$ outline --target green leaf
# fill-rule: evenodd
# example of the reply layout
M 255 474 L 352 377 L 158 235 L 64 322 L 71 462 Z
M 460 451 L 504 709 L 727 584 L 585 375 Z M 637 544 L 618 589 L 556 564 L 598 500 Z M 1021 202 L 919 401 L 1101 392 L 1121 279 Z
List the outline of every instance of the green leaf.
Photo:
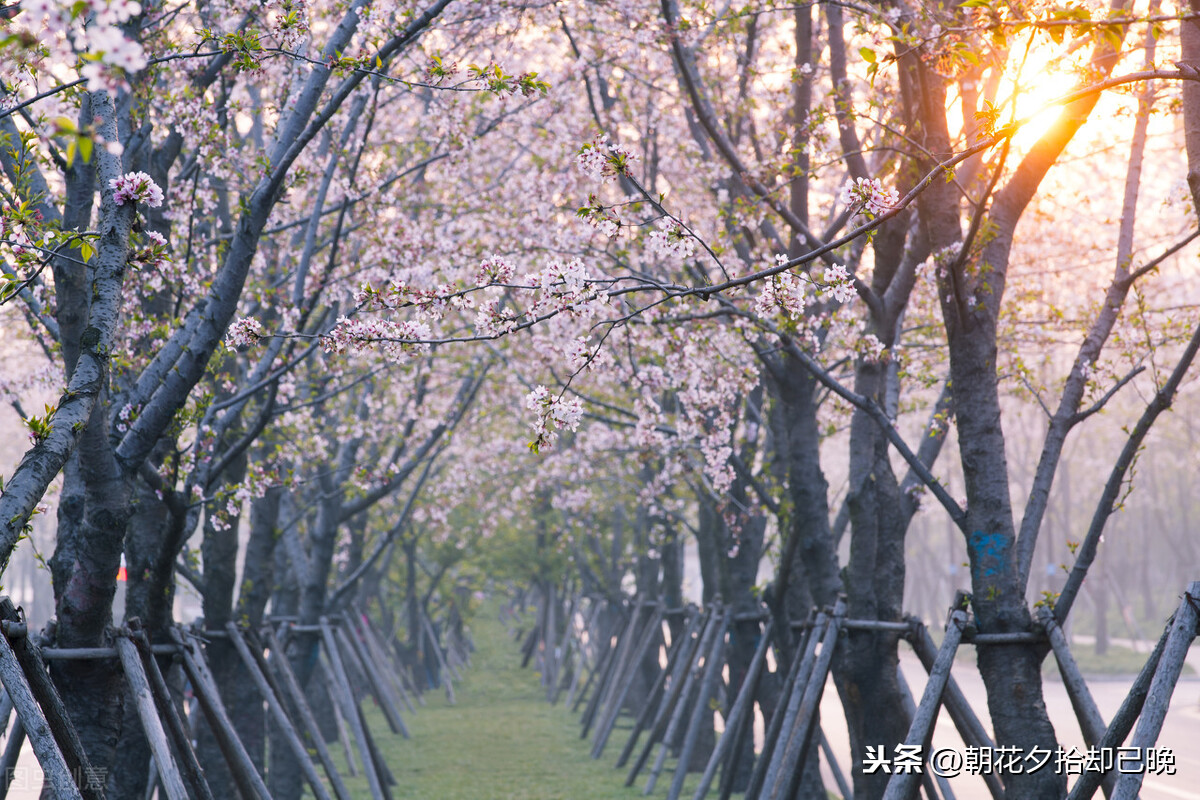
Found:
M 88 137 L 78 137 L 78 149 L 84 163 L 89 163 L 93 152 L 94 143 L 92 139 Z
M 869 63 L 876 63 L 877 59 L 875 51 L 868 47 L 863 47 L 858 51 L 863 60 Z

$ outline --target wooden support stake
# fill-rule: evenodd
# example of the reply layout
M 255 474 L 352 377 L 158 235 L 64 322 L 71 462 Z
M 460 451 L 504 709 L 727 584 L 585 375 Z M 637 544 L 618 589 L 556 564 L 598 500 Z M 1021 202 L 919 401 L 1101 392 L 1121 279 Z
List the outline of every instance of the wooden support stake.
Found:
M 548 699 L 551 705 L 556 705 L 561 694 L 572 682 L 577 670 L 572 667 L 572 660 L 577 647 L 574 621 L 577 605 L 577 598 L 573 597 L 567 614 L 564 620 L 564 626 L 561 633 L 562 653 L 558 661 L 558 677 L 551 689 Z
M 1054 618 L 1052 611 L 1044 605 L 1038 611 L 1038 617 L 1050 641 L 1063 683 L 1078 721 L 1087 746 L 1095 748 L 1104 736 L 1106 725 L 1083 676 L 1071 652 L 1063 631 Z M 1102 782 L 1105 796 L 1109 798 L 1115 788 L 1116 776 L 1111 773 L 1104 775 Z
M 320 621 L 321 632 L 327 658 L 332 669 L 333 689 L 335 696 L 342 704 L 343 715 L 349 724 L 357 744 L 372 796 L 376 800 L 386 800 L 387 795 L 380 779 L 380 774 L 375 766 L 357 705 L 353 697 L 345 667 L 341 659 L 333 632 L 327 619 L 323 616 Z
M 431 646 L 440 665 L 442 682 L 445 688 L 448 701 L 451 705 L 455 705 L 455 698 L 448 666 L 442 653 L 441 648 L 428 615 L 423 610 L 420 615 Z
M 769 758 L 763 757 L 765 771 L 755 796 L 771 797 L 779 777 L 788 744 L 794 732 L 795 722 L 817 655 L 816 651 L 829 625 L 829 616 L 823 611 L 818 614 L 805 644 L 802 657 L 795 666 L 796 671 L 780 700 L 775 713 L 782 716 L 779 727 L 775 729 L 775 737 L 772 742 L 773 749 Z
M 831 667 L 834 653 L 837 647 L 841 620 L 845 610 L 845 601 L 839 599 L 835 607 L 833 618 L 829 624 L 822 639 L 820 655 L 816 659 L 802 698 L 794 728 L 785 748 L 782 764 L 782 772 L 775 784 L 773 796 L 779 800 L 786 800 L 794 795 L 808 761 L 807 756 L 819 711 L 819 706 Z
M 278 676 L 282 693 L 289 697 L 298 714 L 310 741 L 315 748 L 323 768 L 339 800 L 353 800 L 351 793 L 337 770 L 315 717 L 289 661 L 273 630 L 269 626 L 263 630 L 266 643 L 272 655 L 267 664 Z M 347 750 L 348 762 L 351 753 Z
M 820 636 L 818 625 L 823 629 L 824 617 L 822 613 L 813 626 L 805 631 L 797 645 L 796 652 L 791 655 L 789 670 L 783 682 L 777 703 L 766 728 L 762 751 L 757 758 L 746 793 L 747 797 L 757 798 L 762 792 L 773 756 L 783 729 L 787 708 L 790 704 L 791 695 L 795 692 L 797 680 L 804 657 L 811 644 L 815 649 L 815 642 Z M 721 800 L 728 800 L 731 790 L 728 786 L 722 793 Z M 779 640 L 784 639 L 781 630 Z
M 615 656 L 615 648 L 609 647 L 600 656 L 597 663 L 588 668 L 588 677 L 581 690 L 576 697 L 571 707 L 572 712 L 578 711 L 580 705 L 587 701 L 587 705 L 584 706 L 584 718 L 593 705 L 598 702 L 597 693 L 591 691 L 597 680 L 608 668 L 610 663 Z M 585 738 L 585 734 L 580 737 Z
M 606 717 L 601 721 L 591 753 L 593 759 L 600 758 L 615 724 L 620 715 L 621 709 L 633 685 L 640 666 L 650 649 L 662 637 L 662 605 L 657 605 L 648 623 L 642 629 L 643 634 L 633 655 L 620 677 L 621 685 L 613 695 Z
M 853 797 L 853 791 L 838 762 L 831 746 L 823 730 L 818 726 L 817 733 L 819 737 L 820 748 L 842 796 L 843 800 L 848 800 Z
M 556 655 L 557 643 L 557 618 L 558 602 L 556 588 L 552 583 L 544 600 L 545 613 L 542 620 L 544 627 L 542 638 L 544 644 L 542 682 L 546 690 L 547 701 L 551 697 L 553 689 L 557 682 L 558 670 L 558 664 Z
M 562 642 L 562 653 L 556 662 L 555 679 L 550 686 L 548 701 L 554 706 L 565 684 L 574 638 L 574 618 L 578 600 L 577 596 L 572 596 L 564 620 L 564 625 L 558 640 Z
M 402 672 L 395 660 L 387 657 L 369 617 L 360 611 L 355 625 L 361 632 L 365 646 L 392 688 L 394 693 L 410 713 L 416 713 L 416 709 L 409 696 L 401 677 Z
M 698 614 L 689 614 L 684 631 L 668 650 L 665 666 L 658 676 L 636 721 L 633 729 L 615 765 L 618 769 L 624 767 L 631 755 L 642 732 L 657 719 L 657 712 L 663 705 L 665 698 L 664 692 L 668 678 L 675 673 L 679 659 L 690 645 L 700 618 Z
M 154 794 L 161 786 L 155 760 L 152 753 L 148 761 L 147 778 L 147 782 L 143 794 L 143 800 L 153 800 Z
M 343 647 L 345 654 L 354 662 L 365 677 L 375 699 L 382 710 L 392 732 L 400 734 L 406 739 L 412 738 L 398 709 L 399 701 L 389 690 L 377 666 L 361 646 L 353 630 L 339 628 L 335 632 Z
M 13 709 L 12 703 L 6 691 L 0 686 L 0 731 L 7 730 Z
M 690 686 L 688 680 L 691 676 L 691 671 L 706 641 L 705 637 L 713 619 L 713 611 L 711 608 L 698 618 L 697 636 L 684 638 L 685 649 L 681 652 L 678 662 L 674 665 L 670 678 L 670 688 L 662 699 L 645 745 L 626 778 L 626 786 L 632 785 L 641 769 L 645 766 L 656 745 L 666 736 L 680 704 L 686 703 L 686 692 Z
M 636 604 L 628 621 L 621 631 L 615 646 L 609 646 L 613 653 L 590 702 L 581 720 L 581 738 L 586 738 L 598 716 L 603 717 L 607 712 L 614 689 L 614 684 L 618 682 L 625 669 L 625 663 L 637 631 L 642 605 Z
M 134 700 L 143 729 L 158 766 L 164 789 L 169 800 L 188 800 L 188 794 L 165 733 L 140 658 L 134 645 L 129 639 L 121 637 L 116 640 L 116 648 L 122 664 L 130 694 Z
M 98 774 L 93 769 L 63 702 L 48 673 L 38 647 L 25 635 L 11 637 L 8 641 L 21 670 L 25 675 L 30 692 L 43 711 L 52 736 L 57 743 L 70 773 L 75 776 L 84 800 L 104 800 L 104 787 Z M 20 614 L 8 597 L 0 597 L 0 618 L 10 624 L 10 629 L 25 629 Z
M 309 784 L 318 800 L 332 800 L 319 776 L 306 748 L 288 715 L 280 698 L 276 694 L 256 659 L 252 655 L 240 630 L 235 622 L 229 620 L 225 627 L 230 640 L 233 644 L 259 694 L 265 701 L 272 718 L 300 767 L 302 773 Z
M 1044 606 L 1038 609 L 1038 619 L 1043 625 L 1050 640 L 1057 664 L 1070 700 L 1078 720 L 1086 745 L 1095 746 L 1103 736 L 1106 726 L 1093 698 L 1071 652 L 1062 629 L 1055 623 L 1052 612 Z
M 948 681 L 955 654 L 967 619 L 965 612 L 956 609 L 951 615 L 944 640 L 934 663 L 920 703 L 915 714 L 905 742 L 909 746 L 924 747 L 932 731 L 941 702 L 943 692 Z M 884 794 L 883 800 L 911 800 L 916 793 L 919 775 L 911 772 L 893 773 Z
M 394 800 L 389 786 L 394 786 L 397 782 L 390 770 L 382 753 L 379 749 L 370 728 L 360 710 L 360 719 L 369 749 L 372 755 L 373 762 L 379 774 L 379 779 L 384 790 L 386 800 Z
M 753 743 L 753 734 L 754 721 L 753 706 L 754 700 L 757 696 L 757 686 L 761 686 L 762 672 L 761 670 L 756 681 L 757 685 L 751 697 L 750 705 L 736 729 L 732 732 L 733 738 L 729 746 L 721 771 L 721 778 L 718 785 L 720 790 L 718 795 L 721 800 L 729 800 L 733 792 L 737 769 L 739 768 L 744 751 L 743 743 L 748 735 Z M 753 744 L 751 750 L 753 759 Z
M 692 690 L 697 682 L 698 659 L 707 656 L 712 646 L 712 640 L 721 624 L 721 613 L 715 609 L 709 618 L 700 643 L 693 659 L 689 660 L 681 691 L 678 696 L 661 742 L 661 746 L 644 788 L 643 795 L 648 795 L 652 793 L 657 780 L 663 769 L 669 749 L 677 741 L 684 714 L 692 695 Z
M 1164 630 L 1157 643 L 1135 680 L 1117 712 L 1113 717 L 1098 746 L 1099 749 L 1119 747 L 1125 740 L 1141 712 L 1152 680 L 1159 664 L 1171 628 L 1169 624 Z M 1069 792 L 1068 800 L 1089 800 L 1101 785 L 1102 773 L 1085 770 L 1077 779 Z
M 20 751 L 26 739 L 25 729 L 18 713 L 13 723 L 3 755 L 0 759 L 0 800 L 5 800 L 7 793 L 16 770 Z
M 572 660 L 576 654 L 576 642 L 573 631 L 569 631 L 564 639 L 563 652 L 560 664 L 559 678 L 549 698 L 550 705 L 557 705 L 558 700 L 564 690 L 573 685 L 575 677 L 578 673 L 578 669 L 573 665 Z
M 1142 754 L 1155 745 L 1169 706 L 1172 694 L 1181 672 L 1188 649 L 1196 636 L 1198 619 L 1197 606 L 1200 602 L 1200 581 L 1190 583 L 1170 626 L 1170 632 L 1149 689 L 1139 721 L 1130 744 L 1135 753 Z M 1119 776 L 1112 800 L 1134 800 L 1139 794 L 1145 771 L 1144 755 L 1140 760 L 1141 768 Z
M 655 746 L 666 733 L 675 708 L 679 702 L 685 686 L 688 673 L 694 663 L 705 633 L 712 618 L 712 609 L 694 618 L 695 626 L 690 627 L 682 639 L 684 649 L 680 652 L 677 662 L 671 669 L 670 686 L 660 703 L 650 729 L 650 734 L 637 759 L 627 775 L 625 786 L 631 786 L 653 752 Z M 693 631 L 698 635 L 692 636 Z
M 945 800 L 956 800 L 946 778 L 940 775 L 935 775 L 936 787 L 930 777 L 930 770 L 926 769 L 922 777 L 922 784 L 929 800 L 936 800 L 939 788 Z M 906 718 L 906 724 L 911 725 L 912 721 L 916 714 L 917 707 L 909 686 L 901 668 L 897 664 L 897 680 Z M 923 754 L 927 764 L 929 749 L 924 749 Z
M 0 680 L 7 690 L 44 773 L 45 777 L 56 797 L 82 800 L 82 796 L 48 723 L 31 690 L 21 666 L 6 636 L 0 634 Z
M 712 723 L 712 710 L 709 701 L 715 693 L 716 684 L 724 664 L 724 650 L 725 640 L 729 625 L 729 613 L 725 611 L 713 642 L 705 657 L 704 673 L 685 734 L 671 785 L 668 791 L 667 800 L 678 800 L 683 788 L 691 758 L 707 715 L 707 725 Z
M 766 652 L 773 634 L 773 622 L 769 622 L 752 657 L 750 666 L 737 697 L 725 721 L 725 732 L 719 740 L 711 755 L 696 791 L 693 796 L 693 800 L 704 800 L 708 792 L 719 765 L 724 756 L 733 749 L 744 715 L 753 713 L 753 704 L 760 674 L 765 661 Z
M 160 718 L 166 722 L 166 731 L 170 737 L 174 750 L 181 758 L 181 772 L 193 795 L 200 800 L 214 800 L 212 793 L 192 744 L 191 736 L 183 722 L 145 633 L 139 630 L 131 637 L 141 659 Z
M 952 675 L 948 679 L 942 699 L 956 729 L 967 746 L 994 751 L 996 746 Z M 921 622 L 913 621 L 909 642 L 927 672 L 932 670 L 937 654 L 937 649 L 927 628 Z M 980 775 L 985 782 L 993 800 L 1004 800 L 1005 794 L 1003 785 L 998 776 L 991 771 Z
M 207 720 L 241 795 L 248 800 L 272 800 L 268 790 L 228 717 L 220 698 L 219 693 L 198 648 L 194 652 L 190 643 L 186 643 L 178 630 L 172 629 L 170 633 L 173 639 L 180 647 L 184 668 L 193 687 L 193 691 Z
M 327 691 L 326 693 L 333 712 L 338 733 L 338 737 L 343 749 L 350 776 L 355 778 L 359 773 L 354 748 L 352 744 L 348 725 L 341 709 L 339 700 L 335 698 L 332 692 Z M 328 666 L 328 662 L 322 655 L 322 664 L 327 674 L 332 674 L 332 668 Z
M 581 704 L 589 698 L 589 690 L 595 682 L 599 673 L 603 672 L 612 656 L 612 647 L 607 644 L 622 622 L 616 619 L 611 626 L 607 637 L 601 638 L 592 627 L 600 613 L 597 606 L 585 628 L 584 632 L 589 636 L 587 647 L 582 651 L 588 672 L 588 677 L 583 687 L 571 705 L 571 712 L 578 711 Z M 598 644 L 601 640 L 607 643 L 603 651 L 598 649 Z M 591 657 L 587 653 L 587 648 L 592 650 Z

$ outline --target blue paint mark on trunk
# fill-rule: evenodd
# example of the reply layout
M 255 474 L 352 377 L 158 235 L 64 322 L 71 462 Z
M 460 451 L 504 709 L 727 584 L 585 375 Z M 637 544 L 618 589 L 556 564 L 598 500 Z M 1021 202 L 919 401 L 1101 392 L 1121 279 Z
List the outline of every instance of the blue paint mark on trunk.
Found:
M 987 578 L 995 576 L 1005 571 L 1007 564 L 1007 554 L 1011 544 L 1011 538 L 1001 533 L 987 533 L 980 531 L 974 531 L 968 538 L 968 544 L 972 552 L 973 579 Z

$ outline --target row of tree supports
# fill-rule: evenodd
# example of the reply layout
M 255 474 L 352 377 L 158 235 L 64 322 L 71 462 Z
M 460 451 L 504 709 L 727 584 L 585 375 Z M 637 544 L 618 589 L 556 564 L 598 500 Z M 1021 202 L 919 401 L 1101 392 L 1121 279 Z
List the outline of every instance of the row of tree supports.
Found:
M 627 769 L 627 787 L 644 775 L 643 795 L 652 795 L 671 755 L 676 757 L 666 799 L 679 800 L 688 772 L 702 773 L 691 800 L 704 800 L 714 788 L 721 800 L 743 790 L 745 800 L 793 800 L 803 783 L 822 755 L 835 785 L 827 788 L 848 799 L 854 793 L 821 728 L 818 708 L 844 633 L 853 629 L 894 631 L 906 639 L 928 675 L 919 703 L 909 698 L 909 730 L 903 744 L 929 756 L 940 710 L 944 707 L 965 745 L 994 750 L 995 743 L 951 675 L 956 652 L 963 642 L 979 646 L 1044 645 L 1053 653 L 1087 746 L 1101 749 L 1128 746 L 1143 754 L 1155 745 L 1189 646 L 1197 634 L 1200 582 L 1193 582 L 1113 719 L 1106 725 L 1050 609 L 1040 609 L 1035 631 L 996 634 L 977 633 L 967 610 L 969 598 L 959 595 L 950 609 L 940 647 L 920 620 L 887 621 L 847 619 L 844 601 L 814 612 L 783 638 L 766 612 L 736 615 L 718 600 L 705 608 L 666 608 L 661 601 L 556 596 L 556 592 L 531 590 L 502 611 L 502 619 L 521 642 L 525 664 L 535 663 L 552 704 L 565 695 L 565 705 L 580 713 L 581 738 L 592 737 L 591 757 L 601 758 L 622 716 L 632 725 L 615 767 Z M 1068 800 L 1089 800 L 1099 788 L 1109 800 L 1135 800 L 1145 773 L 1135 770 L 1120 773 L 1083 771 L 1070 788 Z M 884 800 L 913 800 L 922 789 L 929 800 L 956 800 L 948 781 L 932 774 L 926 763 L 920 772 L 896 771 L 887 785 Z M 748 667 L 734 684 L 726 654 L 734 622 L 759 624 L 757 643 Z M 714 700 L 718 700 L 725 730 L 703 759 L 699 743 L 712 727 Z M 752 743 L 755 702 L 766 720 L 764 740 L 756 753 Z M 1004 800 L 1004 786 L 998 774 L 980 774 L 994 800 Z M 538 611 L 533 626 L 525 631 L 519 610 L 532 602 Z M 746 757 L 754 759 L 747 785 L 737 786 L 735 776 L 747 772 Z
M 208 724 L 242 800 L 272 800 L 266 781 L 235 729 L 206 660 L 204 643 L 217 637 L 230 640 L 244 664 L 279 735 L 280 745 L 288 749 L 316 800 L 354 800 L 334 760 L 311 700 L 316 693 L 334 713 L 337 733 L 350 775 L 365 774 L 373 800 L 391 800 L 395 779 L 385 762 L 362 707 L 370 698 L 381 711 L 392 734 L 407 738 L 411 735 L 403 717 L 424 703 L 418 684 L 367 615 L 359 611 L 319 619 L 318 625 L 302 625 L 289 618 L 274 619 L 257 631 L 230 623 L 221 631 L 171 628 L 170 642 L 152 645 L 136 620 L 115 634 L 111 648 L 55 649 L 39 647 L 9 599 L 0 596 L 0 729 L 9 731 L 0 761 L 0 800 L 7 796 L 22 747 L 27 741 L 39 763 L 51 796 L 65 800 L 105 800 L 106 777 L 92 768 L 45 665 L 55 659 L 111 659 L 125 674 L 128 690 L 152 753 L 147 799 L 157 790 L 164 800 L 215 800 L 194 748 L 199 724 Z M 423 614 L 423 625 L 442 668 L 442 680 L 452 701 L 450 678 L 461 679 L 460 669 L 469 664 L 469 643 L 451 630 L 444 653 L 430 619 Z M 286 654 L 290 638 L 307 635 L 313 640 L 325 680 L 312 680 L 307 693 Z M 196 702 L 185 702 L 185 685 Z

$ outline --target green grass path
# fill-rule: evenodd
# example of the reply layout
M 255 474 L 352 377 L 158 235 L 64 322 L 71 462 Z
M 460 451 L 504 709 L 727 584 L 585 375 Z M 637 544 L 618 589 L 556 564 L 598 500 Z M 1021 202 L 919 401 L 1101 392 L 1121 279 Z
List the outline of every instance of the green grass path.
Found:
M 426 694 L 427 705 L 405 717 L 413 738 L 407 741 L 391 734 L 377 709 L 369 711 L 372 730 L 399 785 L 392 788 L 396 798 L 422 800 L 631 800 L 642 797 L 640 784 L 628 789 L 623 786 L 625 771 L 613 767 L 628 734 L 629 721 L 623 718 L 599 761 L 589 758 L 591 742 L 579 739 L 578 715 L 560 705 L 548 705 L 536 671 L 520 668 L 519 648 L 496 618 L 484 611 L 471 625 L 477 649 L 462 684 L 455 686 L 457 705 L 449 706 L 444 691 Z M 655 796 L 664 796 L 671 779 L 672 760 L 659 780 Z M 347 780 L 358 797 L 370 798 L 364 777 Z M 691 776 L 687 787 L 695 786 L 696 776 Z

